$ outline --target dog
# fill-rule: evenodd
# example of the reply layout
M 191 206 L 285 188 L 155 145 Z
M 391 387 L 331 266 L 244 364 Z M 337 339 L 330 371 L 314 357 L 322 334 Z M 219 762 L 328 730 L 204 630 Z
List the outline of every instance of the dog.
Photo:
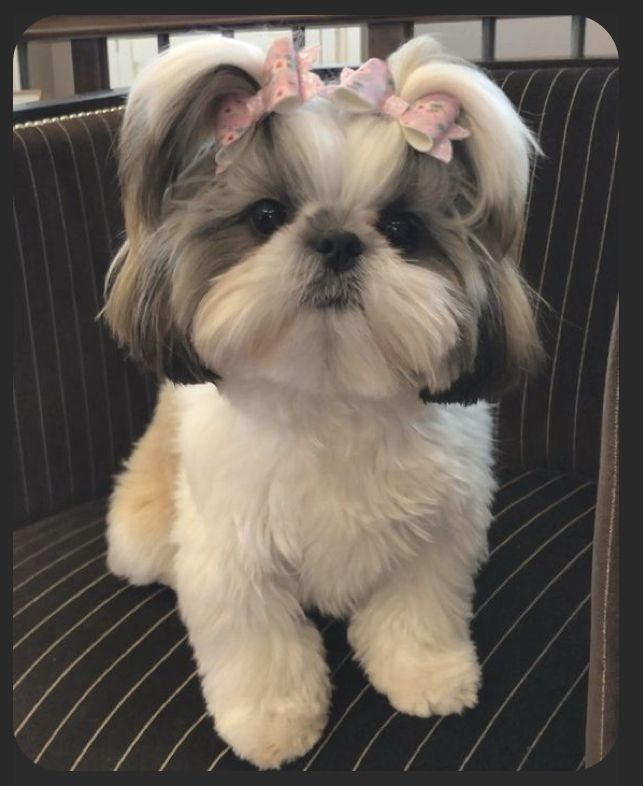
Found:
M 520 276 L 514 255 L 521 235 L 531 161 L 539 145 L 504 94 L 479 68 L 447 53 L 429 36 L 409 41 L 388 58 L 343 71 L 338 85 L 323 84 L 310 68 L 314 52 L 297 52 L 286 38 L 264 53 L 242 41 L 205 35 L 161 55 L 139 76 L 128 97 L 118 153 L 127 236 L 107 275 L 104 315 L 119 343 L 163 380 L 154 417 L 115 483 L 108 515 L 108 566 L 135 585 L 162 581 L 174 589 L 198 667 L 205 702 L 219 734 L 239 756 L 261 769 L 275 768 L 306 753 L 323 734 L 331 691 L 320 633 L 304 614 L 309 607 L 347 620 L 349 644 L 372 684 L 400 712 L 422 717 L 460 712 L 476 704 L 481 675 L 469 628 L 476 571 L 485 559 L 494 490 L 493 403 L 501 393 L 536 368 L 541 352 L 530 291 Z

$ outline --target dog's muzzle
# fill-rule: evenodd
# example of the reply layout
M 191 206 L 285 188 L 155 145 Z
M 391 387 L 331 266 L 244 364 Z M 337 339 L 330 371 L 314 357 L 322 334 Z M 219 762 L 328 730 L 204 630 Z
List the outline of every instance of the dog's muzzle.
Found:
M 340 309 L 358 306 L 360 302 L 360 261 L 364 248 L 362 241 L 355 233 L 346 231 L 329 231 L 317 234 L 309 243 L 319 255 L 319 271 L 308 286 L 303 302 L 307 305 L 317 308 L 333 308 Z

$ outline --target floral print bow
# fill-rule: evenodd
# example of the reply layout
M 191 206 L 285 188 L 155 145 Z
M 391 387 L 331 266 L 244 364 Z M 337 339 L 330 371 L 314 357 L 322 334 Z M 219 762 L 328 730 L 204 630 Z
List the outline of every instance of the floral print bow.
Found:
M 342 71 L 339 84 L 326 87 L 319 77 L 309 70 L 319 54 L 319 46 L 305 49 L 298 53 L 290 39 L 284 38 L 274 42 L 268 51 L 264 67 L 264 86 L 253 95 L 238 91 L 227 96 L 222 101 L 216 116 L 214 134 L 219 146 L 217 161 L 219 172 L 226 166 L 225 157 L 226 149 L 240 138 L 264 116 L 273 112 L 286 113 L 318 95 L 331 99 L 339 106 L 349 112 L 385 114 L 398 121 L 408 145 L 447 163 L 453 156 L 451 141 L 468 138 L 470 132 L 455 122 L 460 113 L 460 102 L 452 95 L 445 92 L 430 93 L 411 104 L 395 94 L 393 80 L 387 64 L 382 60 L 373 57 L 356 70 L 346 68 Z
M 386 62 L 373 57 L 356 70 L 344 68 L 340 77 L 340 84 L 332 88 L 331 97 L 341 108 L 351 112 L 375 112 L 388 115 L 398 121 L 408 144 L 415 149 L 448 163 L 453 155 L 451 140 L 461 140 L 470 136 L 470 132 L 455 122 L 460 112 L 460 102 L 452 95 L 445 92 L 429 93 L 411 104 L 395 94 L 393 80 Z
M 220 146 L 221 154 L 264 116 L 272 112 L 285 113 L 291 111 L 320 92 L 326 89 L 320 77 L 310 71 L 310 67 L 318 57 L 319 46 L 311 47 L 296 53 L 292 40 L 284 38 L 274 42 L 268 51 L 264 67 L 264 86 L 254 95 L 238 92 L 226 96 L 220 105 L 215 122 L 215 137 Z

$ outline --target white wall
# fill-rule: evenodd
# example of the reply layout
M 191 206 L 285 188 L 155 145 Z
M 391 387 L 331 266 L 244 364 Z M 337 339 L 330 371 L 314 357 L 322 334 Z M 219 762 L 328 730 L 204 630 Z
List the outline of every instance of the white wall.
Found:
M 18 55 L 18 51 L 17 46 L 14 51 L 13 60 L 13 90 L 15 91 L 21 89 L 21 84 L 19 66 Z
M 140 36 L 142 37 L 109 38 L 107 42 L 110 84 L 111 88 L 122 88 L 130 86 L 140 71 L 149 61 L 155 57 L 158 51 L 158 45 L 156 36 Z
M 592 19 L 588 19 L 586 30 L 586 51 L 588 56 L 603 57 L 618 57 L 618 52 L 613 39 L 606 29 Z
M 544 17 L 529 19 L 499 19 L 496 24 L 496 59 L 508 59 L 564 58 L 570 56 L 571 36 L 571 17 Z
M 496 59 L 515 59 L 568 58 L 571 51 L 571 17 L 567 16 L 507 19 L 498 19 L 496 25 Z M 415 24 L 415 35 L 430 33 L 441 40 L 447 48 L 466 58 L 476 60 L 482 57 L 482 26 L 480 21 Z M 585 56 L 590 57 L 617 57 L 618 53 L 612 39 L 605 29 L 592 20 L 587 19 Z
M 571 40 L 571 16 L 556 17 L 501 19 L 497 21 L 496 48 L 496 59 L 519 59 L 564 58 L 569 56 Z M 30 42 L 28 49 L 31 86 L 42 89 L 42 99 L 74 95 L 70 44 L 66 42 Z M 357 65 L 365 59 L 366 53 L 362 47 L 363 29 L 360 25 L 334 28 L 305 28 L 305 46 L 320 44 L 319 66 Z M 115 88 L 129 87 L 143 66 L 158 53 L 156 35 L 108 39 L 110 85 Z M 416 24 L 415 35 L 430 33 L 442 41 L 446 47 L 466 58 L 476 60 L 482 56 L 481 22 L 464 20 L 459 22 Z M 618 57 L 616 47 L 607 31 L 589 18 L 586 33 L 586 57 Z M 274 29 L 238 30 L 234 36 L 266 50 L 275 38 L 292 35 L 290 28 Z M 170 35 L 170 46 L 201 33 L 195 32 Z M 17 75 L 17 57 L 13 55 L 14 89 L 19 81 Z
M 440 41 L 446 48 L 467 59 L 476 60 L 481 58 L 482 47 L 481 42 L 481 22 L 471 21 L 437 23 L 417 24 L 413 27 L 416 35 L 430 34 Z
M 28 64 L 30 87 L 41 89 L 41 99 L 44 100 L 61 97 L 68 97 L 74 95 L 74 86 L 71 47 L 70 43 L 65 41 L 53 42 L 39 42 L 35 41 L 28 44 Z
M 358 65 L 363 61 L 362 50 L 362 29 L 360 26 L 329 28 L 306 28 L 305 33 L 305 46 L 320 45 L 320 55 L 316 65 L 323 67 L 343 66 L 347 65 L 354 66 Z

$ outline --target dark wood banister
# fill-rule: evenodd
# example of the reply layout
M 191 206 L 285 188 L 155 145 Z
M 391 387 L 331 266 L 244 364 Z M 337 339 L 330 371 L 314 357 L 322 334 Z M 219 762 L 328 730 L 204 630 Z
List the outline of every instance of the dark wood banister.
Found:
M 47 40 L 134 34 L 153 34 L 201 29 L 266 27 L 323 26 L 369 24 L 398 24 L 418 22 L 479 21 L 484 17 L 477 15 L 348 15 L 144 15 L 50 16 L 37 21 L 23 33 L 23 40 Z M 522 16 L 532 18 L 539 15 L 518 15 L 498 15 L 494 18 L 516 18 Z

